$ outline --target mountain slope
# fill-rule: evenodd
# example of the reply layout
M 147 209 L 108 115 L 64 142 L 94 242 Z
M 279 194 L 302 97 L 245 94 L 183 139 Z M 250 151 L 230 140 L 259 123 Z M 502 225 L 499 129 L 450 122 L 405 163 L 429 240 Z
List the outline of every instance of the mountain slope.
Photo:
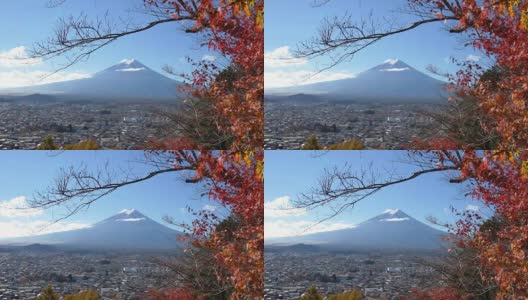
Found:
M 330 245 L 343 248 L 356 249 L 417 249 L 428 250 L 437 249 L 442 246 L 441 236 L 445 235 L 446 233 L 426 225 L 411 217 L 400 210 L 388 210 L 382 214 L 361 223 L 354 228 L 312 234 L 301 236 L 276 239 L 267 242 L 267 244 L 295 244 L 302 243 L 307 244 Z
M 331 100 L 358 102 L 404 103 L 406 102 L 419 103 L 441 103 L 446 101 L 448 96 L 444 88 L 445 82 L 435 79 L 419 71 L 399 60 L 392 59 L 359 74 L 353 78 L 304 85 L 284 88 L 271 89 L 266 91 L 266 95 L 278 95 L 307 94 L 319 95 Z
M 152 70 L 138 61 L 133 59 L 129 60 L 124 60 L 118 64 L 99 72 L 88 78 L 61 82 L 6 90 L 2 92 L 9 93 L 38 94 L 44 94 L 60 96 L 63 98 L 69 98 L 85 100 L 173 100 L 182 96 L 177 89 L 182 83 L 166 77 Z
M 91 227 L 82 229 L 27 237 L 16 238 L 7 240 L 2 243 L 15 244 L 49 244 L 88 249 L 122 249 L 126 250 L 135 249 L 176 249 L 180 244 L 176 239 L 181 233 L 160 224 L 142 214 L 136 210 L 125 210 L 113 216 L 95 224 Z

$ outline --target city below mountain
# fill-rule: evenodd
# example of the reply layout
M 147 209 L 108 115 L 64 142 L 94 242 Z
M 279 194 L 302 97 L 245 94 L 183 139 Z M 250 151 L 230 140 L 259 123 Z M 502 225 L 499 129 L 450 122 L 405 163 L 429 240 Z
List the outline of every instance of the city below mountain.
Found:
M 7 246 L 24 246 L 21 250 L 42 249 L 55 249 L 50 246 L 73 249 L 98 250 L 165 250 L 181 248 L 182 244 L 177 239 L 182 233 L 160 224 L 149 218 L 136 210 L 131 209 L 129 210 L 124 210 L 119 213 L 93 225 L 91 227 L 75 230 L 33 236 L 5 239 L 0 241 L 0 245 Z
M 382 214 L 363 222 L 352 228 L 326 232 L 322 232 L 292 237 L 277 238 L 266 240 L 266 244 L 268 248 L 278 250 L 282 246 L 292 249 L 297 249 L 301 248 L 304 252 L 308 249 L 314 249 L 318 251 L 324 248 L 330 248 L 344 250 L 366 250 L 370 249 L 383 250 L 396 250 L 400 249 L 417 250 L 434 250 L 441 249 L 445 244 L 441 237 L 448 234 L 433 228 L 415 219 L 398 209 L 386 211 Z M 311 247 L 307 245 L 317 246 L 317 248 Z
M 27 100 L 28 95 L 33 95 L 34 101 L 49 101 L 50 96 L 57 100 L 70 101 L 168 101 L 177 99 L 183 97 L 178 89 L 183 83 L 169 78 L 152 70 L 138 61 L 133 59 L 127 59 L 113 66 L 95 74 L 91 77 L 82 79 L 46 84 L 24 87 L 6 89 L 0 90 L 0 95 L 11 96 L 13 100 L 17 100 L 18 96 L 23 97 L 19 100 Z
M 390 59 L 381 64 L 363 72 L 352 78 L 280 88 L 266 89 L 266 101 L 302 103 L 304 97 L 307 104 L 312 104 L 316 101 L 323 102 L 382 103 L 446 103 L 448 96 L 446 89 L 446 83 L 431 77 L 417 70 L 400 60 Z

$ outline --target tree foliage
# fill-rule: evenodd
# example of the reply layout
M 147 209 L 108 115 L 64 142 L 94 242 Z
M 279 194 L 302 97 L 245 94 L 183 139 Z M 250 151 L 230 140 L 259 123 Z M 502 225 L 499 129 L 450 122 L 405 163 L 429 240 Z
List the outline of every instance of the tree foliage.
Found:
M 65 150 L 97 150 L 101 149 L 97 142 L 94 138 L 90 138 L 90 139 L 85 140 L 78 143 L 65 145 L 63 148 Z
M 218 123 L 219 129 L 228 133 L 235 138 L 232 144 L 232 149 L 261 149 L 263 144 L 263 94 L 264 84 L 263 80 L 264 70 L 263 47 L 264 43 L 263 18 L 264 0 L 258 0 L 244 1 L 224 0 L 222 1 L 199 1 L 195 23 L 193 29 L 201 31 L 206 29 L 205 34 L 208 39 L 208 47 L 224 57 L 229 58 L 230 64 L 229 68 L 219 73 L 220 67 L 214 62 L 199 62 L 190 79 L 192 83 L 189 90 L 196 98 L 214 99 L 214 111 L 221 119 L 229 121 Z M 178 19 L 178 12 L 188 10 L 190 5 L 187 1 L 173 1 L 174 11 L 174 17 Z M 165 1 L 149 0 L 150 5 Z
M 304 292 L 300 298 L 300 300 L 323 300 L 323 296 L 318 292 L 316 287 L 315 285 L 311 285 L 307 290 L 305 293 Z
M 311 135 L 305 142 L 300 149 L 301 150 L 321 150 L 325 148 L 319 143 L 319 142 L 316 136 L 315 135 Z
M 459 293 L 456 289 L 450 288 L 435 288 L 428 290 L 424 291 L 416 289 L 413 289 L 409 295 L 402 297 L 402 300 L 428 300 L 432 299 L 445 300 L 466 300 L 473 299 L 463 295 Z
M 98 294 L 95 290 L 87 290 L 85 291 L 81 291 L 81 292 L 77 294 L 67 295 L 64 298 L 64 300 L 99 300 L 100 298 Z
M 36 299 L 37 300 L 60 300 L 60 299 L 59 295 L 55 293 L 51 285 L 49 285 L 40 292 Z
M 47 135 L 37 147 L 36 150 L 57 150 L 60 148 L 54 142 L 53 138 L 51 135 Z
M 218 227 L 217 217 L 205 212 L 193 224 L 194 243 L 202 246 L 214 252 L 217 262 L 227 270 L 231 277 L 220 280 L 229 281 L 233 288 L 232 299 L 251 299 L 261 297 L 263 291 L 264 275 L 263 245 L 264 237 L 264 227 L 263 186 L 264 182 L 263 173 L 263 152 L 259 151 L 255 153 L 246 152 L 240 153 L 224 152 L 217 156 L 210 152 L 201 152 L 200 163 L 195 175 L 208 179 L 210 183 L 209 197 L 224 206 L 229 207 L 232 216 L 236 216 L 236 226 L 227 226 L 231 223 L 219 223 L 223 226 Z
M 63 145 L 65 146 L 60 146 L 55 143 L 52 136 L 48 135 L 43 140 L 37 147 L 36 150 L 99 150 L 100 148 L 96 140 L 92 138 L 78 142 L 78 143 Z
M 37 296 L 36 300 L 58 300 L 62 299 L 67 300 L 97 300 L 101 299 L 97 291 L 91 289 L 89 290 L 82 291 L 76 294 L 72 294 L 66 295 L 62 297 L 55 293 L 52 286 L 48 285 L 47 287 L 43 289 L 41 293 Z M 117 298 L 113 298 L 114 300 L 118 300 Z
M 361 150 L 365 149 L 365 147 L 363 143 L 358 139 L 352 139 L 344 142 L 330 145 L 326 148 L 329 150 Z

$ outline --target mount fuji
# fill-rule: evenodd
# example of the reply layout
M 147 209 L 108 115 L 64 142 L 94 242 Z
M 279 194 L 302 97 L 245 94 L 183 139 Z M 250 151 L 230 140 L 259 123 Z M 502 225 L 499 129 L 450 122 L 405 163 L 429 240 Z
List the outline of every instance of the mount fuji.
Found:
M 161 101 L 178 99 L 183 95 L 176 90 L 183 83 L 164 76 L 156 72 L 134 59 L 125 59 L 119 63 L 95 74 L 91 77 L 87 78 L 33 86 L 0 90 L 2 94 L 11 95 L 18 94 L 29 95 L 33 94 L 46 95 L 50 95 L 62 100 L 103 100 L 126 101 Z
M 444 90 L 447 83 L 431 77 L 415 69 L 401 60 L 395 59 L 390 59 L 381 64 L 365 71 L 352 78 L 296 86 L 266 90 L 266 96 L 274 101 L 278 102 L 282 100 L 288 101 L 289 96 L 301 94 L 315 96 L 322 100 L 331 101 L 341 101 L 363 103 L 445 103 L 448 97 L 448 93 Z
M 0 240 L 0 244 L 11 245 L 43 244 L 78 249 L 87 249 L 144 250 L 154 250 L 175 249 L 183 245 L 176 240 L 182 233 L 162 225 L 149 218 L 138 211 L 133 209 L 128 209 L 120 212 L 87 228 L 75 230 L 33 236 L 8 239 L 4 241 Z
M 415 219 L 398 209 L 391 209 L 383 213 L 357 225 L 353 228 L 324 232 L 292 237 L 272 239 L 266 242 L 267 245 L 291 245 L 298 244 L 317 245 L 323 247 L 334 247 L 344 249 L 365 250 L 369 249 L 386 250 L 402 249 L 423 250 L 433 250 L 440 249 L 444 243 L 440 238 L 448 233 L 433 228 Z

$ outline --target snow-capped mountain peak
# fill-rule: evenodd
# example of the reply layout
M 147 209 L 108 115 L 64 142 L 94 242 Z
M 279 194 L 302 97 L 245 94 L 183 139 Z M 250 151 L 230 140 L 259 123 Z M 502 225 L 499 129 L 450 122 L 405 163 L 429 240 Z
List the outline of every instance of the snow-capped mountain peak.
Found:
M 125 214 L 130 215 L 135 212 L 137 211 L 134 209 L 123 209 L 123 210 L 118 213 L 121 214 Z
M 321 232 L 293 237 L 275 239 L 268 244 L 296 244 L 300 243 L 309 244 L 326 245 L 330 247 L 337 247 L 341 249 L 441 249 L 443 241 L 441 239 L 446 233 L 429 226 L 408 215 L 400 209 L 388 209 L 383 213 L 359 224 L 353 228 L 342 229 L 331 231 Z
M 69 247 L 84 249 L 98 248 L 103 249 L 176 249 L 181 243 L 176 239 L 182 233 L 165 226 L 153 220 L 134 209 L 125 209 L 117 214 L 95 224 L 88 228 L 53 233 L 41 235 L 9 239 L 5 243 L 30 244 L 39 243 L 44 244 L 63 245 Z
M 386 64 L 394 65 L 399 62 L 399 59 L 388 59 L 383 62 Z
M 184 95 L 178 89 L 183 83 L 167 77 L 157 72 L 135 59 L 125 59 L 119 63 L 109 67 L 94 74 L 88 78 L 38 85 L 20 88 L 6 89 L 4 93 L 11 93 L 53 95 L 69 101 L 89 100 L 122 101 L 169 101 L 180 100 Z
M 99 224 L 109 223 L 116 222 L 138 222 L 143 221 L 145 222 L 152 221 L 147 217 L 139 211 L 135 209 L 123 209 L 115 215 L 112 216 L 100 222 Z
M 151 71 L 151 70 L 139 61 L 135 59 L 124 59 L 119 63 L 103 71 L 97 74 L 95 74 L 100 76 L 104 74 L 105 75 L 112 76 L 116 75 L 112 73 L 119 72 L 130 72 L 147 71 Z
M 379 72 L 394 72 L 411 71 L 415 71 L 413 68 L 404 62 L 398 59 L 390 59 L 388 60 L 387 60 L 382 64 L 376 66 L 365 72 L 363 72 L 367 74 L 371 73 L 374 76 L 380 76 Z
M 386 209 L 383 213 L 372 218 L 365 222 L 398 222 L 409 221 L 413 221 L 415 220 L 400 209 Z
M 147 218 L 140 212 L 135 209 L 125 209 L 121 211 L 120 211 L 118 215 L 114 216 L 114 221 L 119 222 L 134 222 L 145 221 Z
M 389 214 L 393 215 L 399 212 L 401 210 L 399 209 L 388 209 L 383 212 L 385 214 Z
M 118 63 L 123 64 L 130 65 L 133 64 L 136 60 L 134 59 L 124 59 Z

